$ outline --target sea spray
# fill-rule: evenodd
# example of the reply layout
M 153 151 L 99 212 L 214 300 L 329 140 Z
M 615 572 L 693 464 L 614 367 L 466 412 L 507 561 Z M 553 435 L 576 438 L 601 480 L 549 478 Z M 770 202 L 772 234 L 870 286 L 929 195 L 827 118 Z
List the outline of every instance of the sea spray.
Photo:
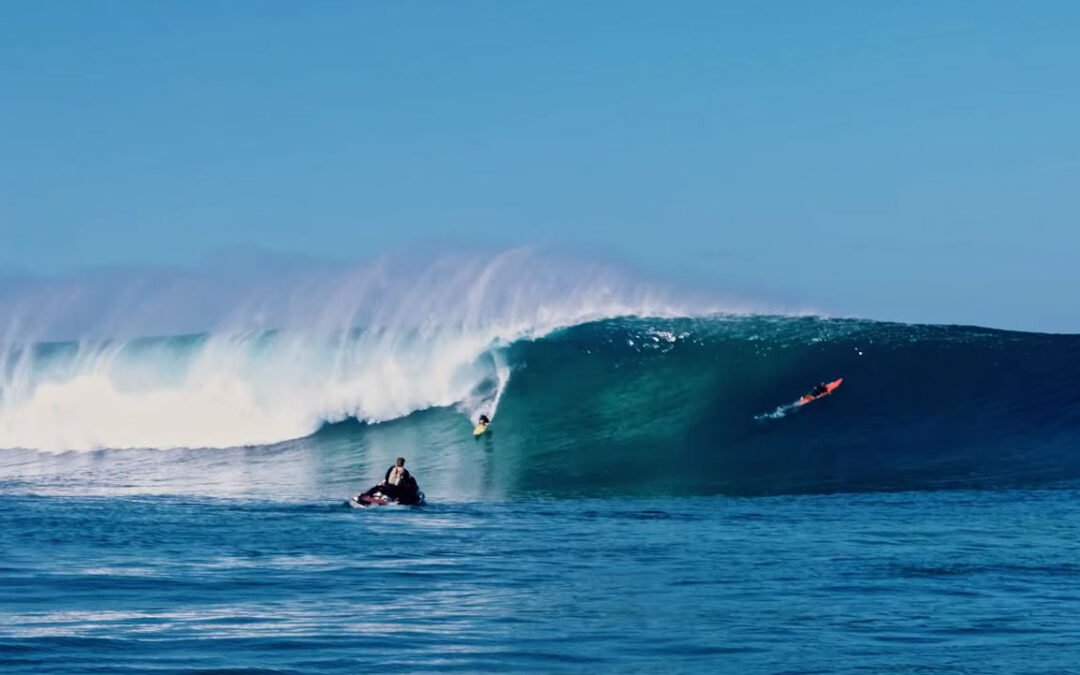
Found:
M 0 306 L 10 318 L 0 362 L 0 446 L 58 451 L 134 447 L 218 447 L 265 444 L 310 434 L 324 424 L 351 418 L 374 424 L 427 408 L 457 405 L 467 416 L 493 415 L 512 372 L 501 350 L 518 341 L 539 337 L 565 327 L 616 316 L 689 316 L 734 309 L 643 282 L 617 267 L 558 257 L 528 248 L 495 253 L 449 254 L 422 259 L 385 257 L 366 264 L 286 268 L 280 276 L 250 264 L 236 270 L 118 275 L 49 283 L 0 294 Z M 162 329 L 181 327 L 199 331 L 185 335 L 156 337 Z

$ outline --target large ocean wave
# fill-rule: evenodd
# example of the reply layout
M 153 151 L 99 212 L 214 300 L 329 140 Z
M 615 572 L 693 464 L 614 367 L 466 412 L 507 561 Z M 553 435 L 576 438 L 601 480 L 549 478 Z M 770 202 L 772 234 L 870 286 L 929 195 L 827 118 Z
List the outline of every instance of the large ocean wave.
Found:
M 113 448 L 221 447 L 268 444 L 311 434 L 324 424 L 352 418 L 371 423 L 398 418 L 422 409 L 455 405 L 472 418 L 493 413 L 511 372 L 504 357 L 507 346 L 585 322 L 620 316 L 672 317 L 716 311 L 717 305 L 640 282 L 611 266 L 564 259 L 525 248 L 495 254 L 449 255 L 416 260 L 383 258 L 369 264 L 286 268 L 279 274 L 240 274 L 236 269 L 198 274 L 112 274 L 32 286 L 0 296 L 0 306 L 10 325 L 0 353 L 0 446 L 56 451 Z M 146 337 L 171 328 L 193 331 L 178 337 Z
M 155 486 L 179 480 L 193 490 L 224 462 L 241 461 L 230 472 L 270 483 L 287 453 L 297 453 L 310 485 L 354 479 L 357 471 L 373 471 L 397 454 L 406 454 L 432 494 L 506 494 L 535 493 L 766 494 L 833 491 L 1038 486 L 1080 480 L 1080 336 L 1033 334 L 954 326 L 906 325 L 863 320 L 757 314 L 648 285 L 608 267 L 558 264 L 526 250 L 430 262 L 410 277 L 386 264 L 344 269 L 256 297 L 248 287 L 220 304 L 215 328 L 178 337 L 99 337 L 54 341 L 7 339 L 0 363 L 0 454 L 134 448 L 114 455 L 153 474 Z M 816 383 L 842 377 L 845 382 L 834 394 L 803 408 L 789 405 Z M 482 413 L 495 418 L 490 432 L 474 440 L 470 424 Z M 166 463 L 131 459 L 162 452 L 180 458 Z M 69 458 L 55 467 L 93 467 Z M 240 456 L 220 449 L 247 446 Z
M 1042 486 L 1080 477 L 1080 336 L 1016 333 L 967 327 L 903 325 L 862 320 L 777 317 L 711 318 L 662 320 L 608 320 L 574 327 L 541 340 L 515 344 L 508 356 L 514 373 L 497 417 L 498 450 L 516 462 L 514 490 L 761 494 L 840 491 Z M 789 405 L 817 383 L 842 377 L 844 383 L 831 395 L 800 408 Z
M 772 494 L 845 491 L 1047 486 L 1080 480 L 1080 336 L 1014 333 L 962 327 L 920 326 L 819 318 L 710 316 L 691 318 L 620 318 L 586 322 L 506 342 L 476 339 L 439 373 L 398 363 L 371 364 L 362 356 L 325 360 L 326 345 L 295 344 L 274 334 L 217 348 L 211 336 L 126 342 L 83 362 L 78 345 L 39 345 L 34 364 L 63 363 L 26 396 L 5 402 L 4 445 L 46 449 L 131 446 L 152 447 L 231 445 L 238 438 L 266 438 L 270 445 L 240 451 L 108 451 L 116 461 L 61 459 L 46 464 L 59 474 L 104 472 L 103 483 L 131 485 L 180 486 L 197 492 L 212 483 L 229 495 L 241 485 L 273 485 L 276 493 L 293 489 L 280 476 L 283 466 L 299 467 L 289 480 L 298 484 L 352 486 L 402 453 L 433 495 L 592 494 Z M 845 378 L 837 392 L 802 408 L 786 407 L 818 381 Z M 470 422 L 482 409 L 495 418 L 489 432 L 474 440 Z M 221 427 L 188 429 L 163 419 L 174 414 L 207 420 Z M 17 475 L 43 461 L 19 454 Z M 362 354 L 369 338 L 358 333 L 347 343 Z M 310 373 L 340 373 L 338 381 L 322 381 Z

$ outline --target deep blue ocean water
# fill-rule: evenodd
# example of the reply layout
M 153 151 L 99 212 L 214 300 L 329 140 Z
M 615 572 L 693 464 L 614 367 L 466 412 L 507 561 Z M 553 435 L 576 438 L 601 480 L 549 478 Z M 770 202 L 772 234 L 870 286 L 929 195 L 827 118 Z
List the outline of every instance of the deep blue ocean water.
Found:
M 168 672 L 318 673 L 393 672 L 580 672 L 885 673 L 1074 673 L 1080 661 L 1080 495 L 1071 490 L 922 492 L 749 498 L 699 497 L 684 500 L 628 498 L 443 503 L 422 508 L 349 509 L 338 504 L 165 496 L 111 497 L 4 495 L 0 504 L 0 670 L 7 673 Z

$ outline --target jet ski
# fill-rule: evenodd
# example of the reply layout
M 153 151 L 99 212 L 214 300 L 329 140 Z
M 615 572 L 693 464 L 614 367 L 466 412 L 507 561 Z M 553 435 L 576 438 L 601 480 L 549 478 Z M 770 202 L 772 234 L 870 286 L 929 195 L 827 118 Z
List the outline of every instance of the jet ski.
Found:
M 354 508 L 368 508 L 376 506 L 397 505 L 419 506 L 425 504 L 425 495 L 419 489 L 415 480 L 410 476 L 402 481 L 400 485 L 377 485 L 364 492 L 349 498 L 348 505 Z

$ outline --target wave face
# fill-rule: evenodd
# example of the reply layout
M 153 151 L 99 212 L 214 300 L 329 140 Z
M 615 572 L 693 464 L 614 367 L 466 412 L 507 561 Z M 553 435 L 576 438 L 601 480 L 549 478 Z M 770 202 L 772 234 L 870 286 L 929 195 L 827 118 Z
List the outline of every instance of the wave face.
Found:
M 516 344 L 510 351 L 513 374 L 497 419 L 500 449 L 515 459 L 515 490 L 633 491 L 663 493 L 783 494 L 845 491 L 1040 486 L 1080 477 L 1080 336 L 1028 334 L 959 327 L 912 326 L 867 321 L 748 317 L 739 319 L 617 320 L 578 326 L 544 339 Z M 817 382 L 845 378 L 835 393 L 801 408 L 790 404 Z
M 27 391 L 7 388 L 0 418 L 0 446 L 34 448 L 206 446 L 275 443 L 265 454 L 300 453 L 328 477 L 356 470 L 355 455 L 368 457 L 363 471 L 378 474 L 384 461 L 405 453 L 428 492 L 471 496 L 655 494 L 784 494 L 852 491 L 1035 487 L 1075 483 L 1080 471 L 1080 337 L 816 318 L 714 316 L 695 318 L 617 318 L 583 322 L 532 335 L 536 323 L 438 332 L 352 332 L 335 344 L 273 332 L 232 340 L 209 335 L 97 345 L 51 344 L 7 361 L 8 382 L 22 382 Z M 845 381 L 835 393 L 802 408 L 789 405 L 815 383 L 840 377 Z M 495 417 L 489 432 L 474 440 L 469 423 L 483 411 Z M 245 452 L 243 462 L 259 463 L 258 453 Z

